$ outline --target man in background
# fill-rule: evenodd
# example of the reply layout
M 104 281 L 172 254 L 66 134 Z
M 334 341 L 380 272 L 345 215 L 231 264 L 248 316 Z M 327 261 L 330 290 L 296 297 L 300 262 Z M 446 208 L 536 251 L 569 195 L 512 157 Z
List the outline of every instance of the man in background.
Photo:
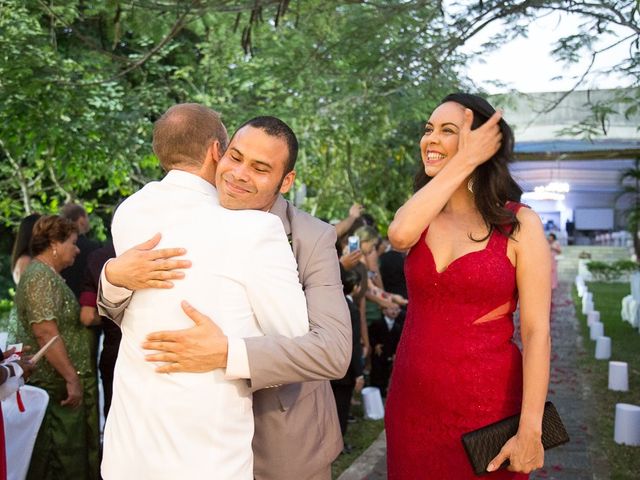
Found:
M 390 306 L 382 309 L 382 316 L 373 322 L 369 327 L 369 337 L 373 350 L 371 360 L 370 385 L 380 388 L 382 396 L 386 396 L 386 393 L 398 344 L 400 339 L 404 317 L 399 305 L 393 304 Z
M 87 212 L 81 205 L 74 203 L 67 203 L 62 208 L 60 212 L 61 216 L 73 222 L 78 227 L 78 239 L 76 244 L 80 251 L 73 264 L 69 267 L 61 271 L 61 275 L 75 295 L 79 300 L 82 289 L 87 261 L 88 254 L 99 247 L 99 244 L 89 239 L 87 235 L 91 228 L 89 218 Z

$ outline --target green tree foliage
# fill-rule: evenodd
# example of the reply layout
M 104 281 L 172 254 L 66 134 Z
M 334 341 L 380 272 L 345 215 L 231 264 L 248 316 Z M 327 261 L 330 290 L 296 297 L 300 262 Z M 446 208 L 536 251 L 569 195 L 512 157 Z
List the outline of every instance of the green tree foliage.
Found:
M 445 93 L 458 88 L 454 67 L 459 58 L 453 54 L 443 59 L 440 44 L 445 44 L 441 11 L 430 2 L 353 2 L 312 0 L 291 5 L 287 2 L 157 2 L 151 1 L 97 2 L 95 7 L 79 1 L 0 1 L 0 74 L 1 78 L 0 149 L 3 198 L 0 202 L 1 220 L 8 225 L 15 224 L 25 212 L 55 210 L 61 202 L 76 199 L 99 211 L 160 174 L 150 150 L 150 129 L 153 121 L 172 103 L 188 101 L 202 102 L 220 111 L 230 130 L 255 114 L 275 114 L 290 122 L 302 142 L 297 184 L 307 186 L 306 208 L 328 218 L 343 215 L 351 201 L 361 201 L 384 221 L 409 194 L 412 175 L 418 164 L 417 147 L 420 131 L 430 109 Z
M 584 17 L 585 22 L 579 33 L 562 41 L 556 53 L 567 62 L 594 50 L 593 31 L 606 31 L 613 25 L 625 27 L 636 43 L 629 60 L 616 68 L 638 80 L 638 14 L 636 2 L 531 1 L 486 1 L 449 3 L 445 12 L 440 2 L 421 0 L 307 0 L 298 3 L 285 0 L 110 0 L 102 3 L 73 0 L 0 0 L 0 223 L 12 227 L 29 211 L 55 211 L 63 201 L 76 200 L 106 217 L 114 203 L 161 174 L 150 148 L 151 124 L 171 104 L 188 101 L 202 102 L 221 112 L 230 131 L 255 114 L 277 114 L 293 126 L 301 141 L 297 188 L 305 184 L 307 195 L 302 206 L 319 216 L 334 218 L 344 215 L 350 202 L 361 201 L 384 224 L 411 191 L 411 178 L 419 164 L 418 142 L 426 117 L 440 98 L 452 91 L 469 88 L 470 82 L 458 80 L 466 58 L 457 48 L 491 22 L 504 21 L 508 27 L 487 48 L 526 32 L 526 23 L 535 16 L 556 10 Z M 628 102 L 629 109 L 637 108 L 637 102 Z M 605 105 L 599 111 L 606 116 Z
M 145 100 L 126 84 L 105 80 L 103 59 L 94 54 L 76 54 L 70 40 L 70 32 L 62 19 L 60 27 L 54 17 L 45 18 L 39 8 L 31 10 L 21 2 L 0 2 L 0 30 L 2 34 L 0 45 L 0 159 L 0 182 L 3 194 L 0 200 L 0 215 L 5 224 L 15 223 L 24 214 L 33 211 L 56 211 L 60 203 L 81 198 L 91 211 L 105 193 L 130 193 L 134 177 L 149 164 L 144 136 L 149 127 L 140 109 Z M 60 19 L 72 14 L 65 9 L 60 9 Z

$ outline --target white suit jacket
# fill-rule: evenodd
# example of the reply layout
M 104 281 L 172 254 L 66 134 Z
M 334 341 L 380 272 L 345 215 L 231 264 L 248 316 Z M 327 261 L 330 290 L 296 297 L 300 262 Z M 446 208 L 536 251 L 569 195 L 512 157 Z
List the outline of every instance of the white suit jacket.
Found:
M 148 289 L 135 292 L 125 312 L 121 327 L 123 335 L 115 370 L 113 398 L 105 429 L 102 474 L 105 480 L 147 479 L 151 480 L 198 479 L 253 479 L 253 460 L 251 446 L 253 431 L 252 398 L 246 380 L 225 380 L 223 370 L 204 373 L 159 374 L 154 371 L 155 365 L 145 361 L 141 344 L 151 331 L 180 329 L 194 326 L 182 310 L 179 302 L 184 299 L 217 322 L 227 336 L 246 337 L 265 335 L 300 336 L 308 331 L 307 309 L 304 295 L 299 283 L 295 260 L 280 220 L 272 214 L 252 210 L 232 211 L 220 207 L 215 188 L 198 176 L 174 169 L 160 182 L 152 182 L 130 197 L 118 209 L 111 228 L 117 255 L 160 232 L 163 238 L 158 248 L 184 246 L 193 265 L 172 289 Z

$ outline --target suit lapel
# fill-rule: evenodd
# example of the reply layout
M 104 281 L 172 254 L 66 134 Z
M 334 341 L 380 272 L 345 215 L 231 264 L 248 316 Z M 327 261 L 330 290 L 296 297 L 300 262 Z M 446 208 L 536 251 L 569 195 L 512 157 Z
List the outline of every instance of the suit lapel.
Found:
M 273 206 L 269 212 L 279 217 L 282 223 L 290 245 L 293 247 L 292 235 L 291 228 L 291 220 L 289 204 L 284 198 L 281 194 L 277 199 Z
M 286 235 L 290 238 L 291 236 L 291 222 L 289 213 L 288 202 L 280 194 L 276 201 L 269 212 L 279 217 L 283 224 Z
M 271 213 L 279 217 L 282 222 L 288 241 L 291 247 L 298 266 L 299 278 L 304 290 L 305 286 L 302 275 L 300 261 L 301 263 L 300 254 L 300 231 L 294 241 L 292 234 L 292 220 L 295 214 L 295 208 L 280 195 L 270 210 Z

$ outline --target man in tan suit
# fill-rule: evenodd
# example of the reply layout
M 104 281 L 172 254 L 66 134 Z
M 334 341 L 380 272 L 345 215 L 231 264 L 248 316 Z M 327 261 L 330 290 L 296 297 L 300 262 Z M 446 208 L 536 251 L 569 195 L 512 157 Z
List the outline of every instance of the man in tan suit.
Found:
M 348 310 L 344 301 L 335 246 L 336 234 L 332 227 L 295 208 L 281 196 L 284 178 L 290 186 L 297 149 L 278 129 L 262 128 L 260 123 L 252 120 L 238 129 L 217 166 L 216 181 L 221 204 L 227 208 L 267 210 L 280 218 L 290 239 L 308 306 L 310 333 L 293 339 L 277 336 L 228 339 L 210 319 L 193 310 L 190 315 L 196 324 L 192 329 L 154 334 L 144 347 L 161 352 L 150 356 L 148 360 L 169 362 L 160 371 L 202 372 L 225 367 L 229 378 L 248 378 L 254 393 L 255 434 L 253 444 L 255 478 L 279 480 L 330 479 L 332 462 L 343 448 L 333 395 L 328 380 L 342 377 L 350 362 L 351 332 Z M 180 278 L 181 274 L 171 269 L 188 267 L 188 262 L 171 258 L 182 253 L 177 249 L 150 250 L 158 242 L 157 237 L 109 262 L 103 273 L 103 287 L 110 288 L 109 284 L 134 289 L 171 286 L 170 280 Z M 99 305 L 106 314 L 117 321 L 127 304 L 127 291 L 121 296 L 106 295 L 101 291 Z M 289 152 L 289 163 L 275 161 L 280 155 L 269 155 L 270 147 L 274 153 L 285 147 Z M 259 144 L 269 147 L 259 151 L 251 146 Z

